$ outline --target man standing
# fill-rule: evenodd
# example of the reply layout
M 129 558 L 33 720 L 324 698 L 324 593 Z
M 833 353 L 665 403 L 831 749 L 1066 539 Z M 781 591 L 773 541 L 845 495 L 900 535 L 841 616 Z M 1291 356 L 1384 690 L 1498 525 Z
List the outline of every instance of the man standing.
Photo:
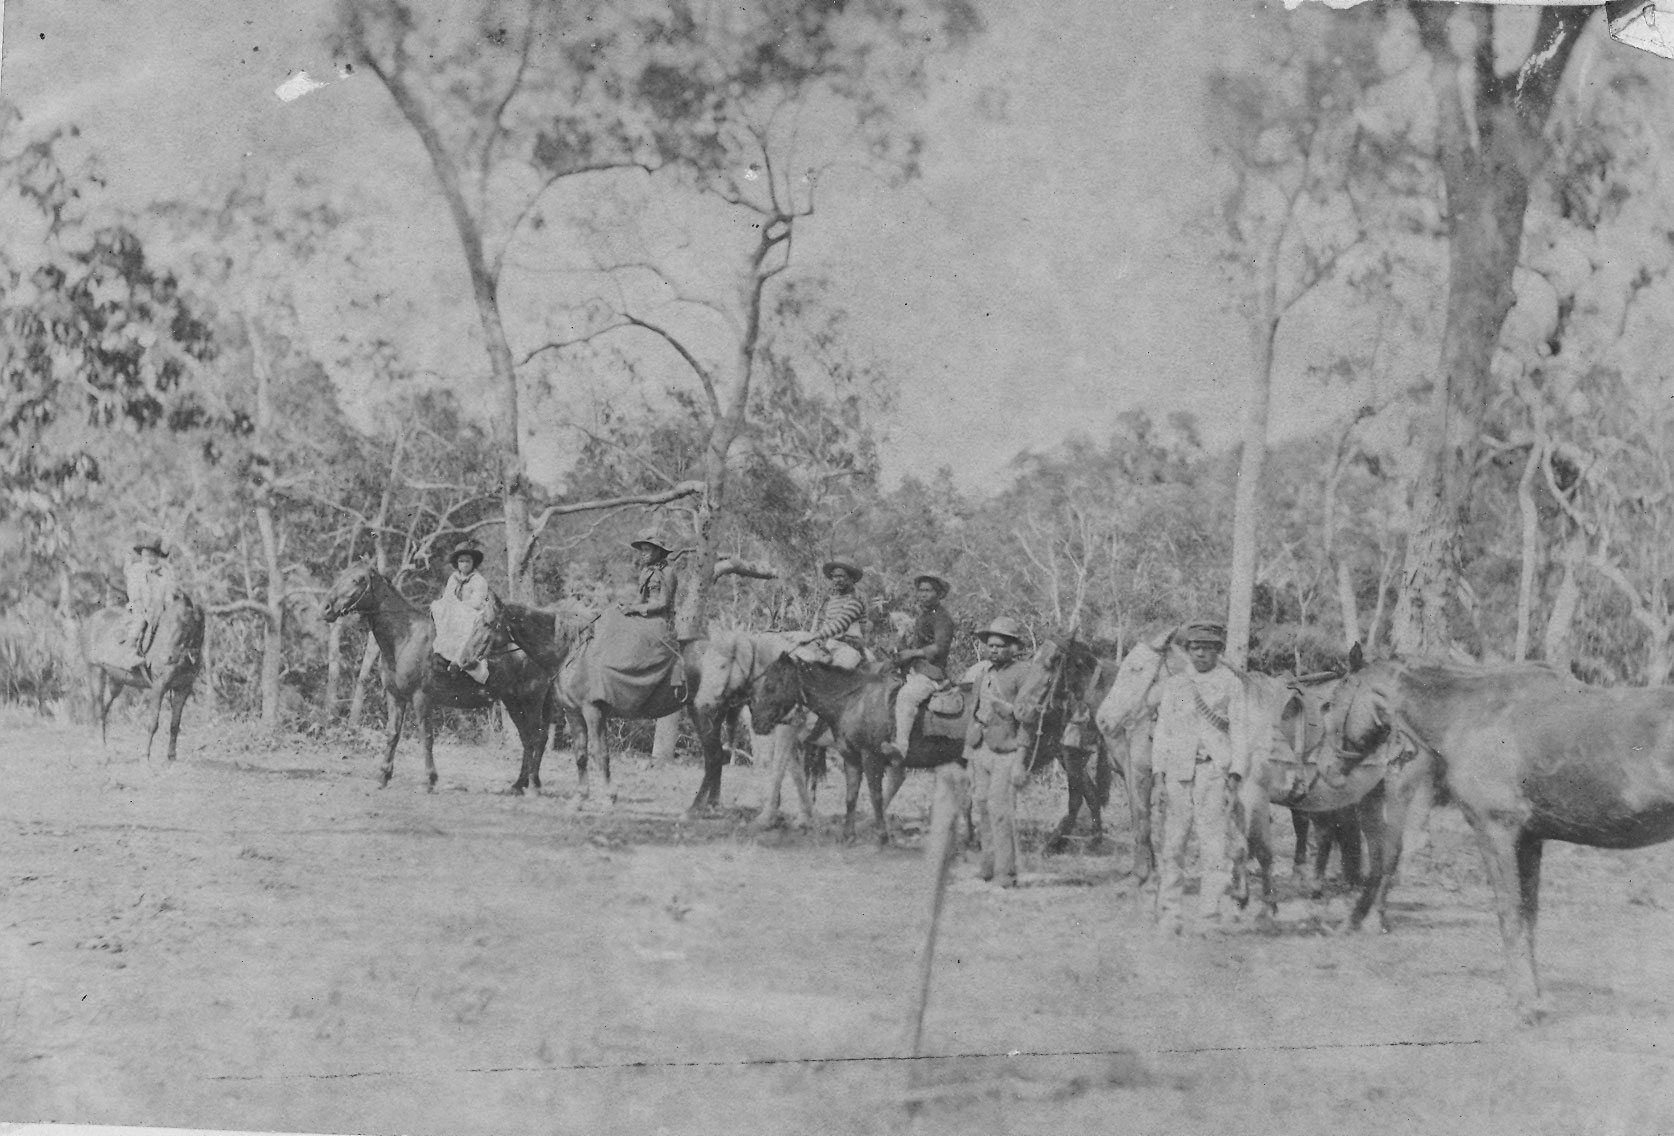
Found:
M 906 670 L 905 680 L 897 695 L 895 710 L 895 732 L 892 747 L 900 757 L 906 754 L 913 725 L 921 707 L 946 680 L 946 667 L 955 629 L 954 622 L 941 604 L 952 588 L 946 579 L 926 573 L 916 577 L 914 583 L 919 613 L 895 658 Z
M 430 605 L 435 628 L 434 652 L 481 684 L 488 679 L 488 662 L 470 649 L 474 639 L 483 638 L 476 634 L 490 616 L 495 602 L 492 591 L 485 577 L 478 571 L 485 557 L 484 551 L 468 541 L 456 546 L 451 556 L 454 569 L 444 587 L 442 595 Z
M 1027 775 L 1027 759 L 1037 710 L 1019 706 L 1027 669 L 1016 661 L 1023 646 L 1022 629 L 1017 620 L 1000 616 L 978 637 L 988 650 L 988 664 L 977 677 L 972 721 L 966 736 L 965 757 L 973 775 L 973 789 L 983 834 L 981 876 L 985 881 L 997 878 L 1002 887 L 1016 886 L 1019 860 L 1015 815 L 1016 796 Z
M 1153 739 L 1153 767 L 1165 782 L 1164 836 L 1158 899 L 1159 928 L 1177 935 L 1183 930 L 1181 915 L 1187 845 L 1194 828 L 1199 840 L 1201 874 L 1200 911 L 1204 929 L 1220 916 L 1220 903 L 1232 880 L 1227 844 L 1232 805 L 1240 783 L 1251 767 L 1251 736 L 1243 679 L 1219 659 L 1225 644 L 1225 626 L 1211 620 L 1197 620 L 1186 625 L 1183 642 L 1193 669 L 1167 678 L 1156 686 L 1157 716 Z
M 865 659 L 861 632 L 866 608 L 855 590 L 864 572 L 852 560 L 834 557 L 822 566 L 822 573 L 829 582 L 830 590 L 808 630 L 795 633 L 790 637 L 798 646 L 795 655 L 800 658 L 824 662 L 848 670 L 857 669 Z
M 132 547 L 138 558 L 127 565 L 124 573 L 128 617 L 120 642 L 129 652 L 127 664 L 132 667 L 142 665 L 161 616 L 176 590 L 176 580 L 166 561 L 168 554 L 158 538 L 141 535 Z

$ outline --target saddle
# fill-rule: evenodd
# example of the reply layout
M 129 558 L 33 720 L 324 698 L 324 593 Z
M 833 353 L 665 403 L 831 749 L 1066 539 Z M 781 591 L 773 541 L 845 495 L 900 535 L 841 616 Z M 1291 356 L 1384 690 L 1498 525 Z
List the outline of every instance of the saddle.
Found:
M 918 727 L 923 737 L 939 737 L 963 739 L 966 733 L 967 701 L 964 691 L 954 685 L 933 692 L 919 712 Z

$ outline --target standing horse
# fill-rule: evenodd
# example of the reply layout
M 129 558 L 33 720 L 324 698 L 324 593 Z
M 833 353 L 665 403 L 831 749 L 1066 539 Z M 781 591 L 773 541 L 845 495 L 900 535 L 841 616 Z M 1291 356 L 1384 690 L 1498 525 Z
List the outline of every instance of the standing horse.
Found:
M 1156 788 L 1151 756 L 1154 709 L 1148 698 L 1156 683 L 1169 675 L 1185 673 L 1192 666 L 1173 629 L 1151 640 L 1138 643 L 1123 657 L 1111 686 L 1095 715 L 1095 723 L 1103 738 L 1109 760 L 1123 778 L 1133 829 L 1132 873 L 1140 885 L 1147 881 L 1155 869 L 1156 850 L 1152 841 L 1153 792 Z
M 1526 1022 L 1545 1016 L 1533 954 L 1543 845 L 1546 840 L 1617 849 L 1641 848 L 1674 838 L 1674 690 L 1663 688 L 1609 690 L 1585 687 L 1549 667 L 1524 664 L 1496 667 L 1468 667 L 1441 662 L 1388 660 L 1359 669 L 1344 682 L 1329 721 L 1343 770 L 1353 769 L 1394 734 L 1411 741 L 1406 755 L 1391 760 L 1391 799 L 1401 811 L 1423 787 L 1459 806 L 1477 838 L 1494 892 L 1514 1005 Z M 1399 852 L 1398 827 L 1386 843 L 1382 877 L 1363 894 L 1352 921 L 1358 924 L 1375 902 L 1380 913 Z
M 104 661 L 120 657 L 124 649 L 118 645 L 129 616 L 124 608 L 112 607 L 95 612 L 81 629 L 81 652 L 90 669 L 94 708 L 97 712 L 102 744 L 107 741 L 108 711 L 125 686 L 147 691 L 152 719 L 147 737 L 146 760 L 150 759 L 165 696 L 170 700 L 170 726 L 167 761 L 175 761 L 182 714 L 201 668 L 205 629 L 204 612 L 182 591 L 177 590 L 161 615 L 144 666 L 128 667 Z
M 327 623 L 354 612 L 363 616 L 378 647 L 387 710 L 385 754 L 378 781 L 383 788 L 390 782 L 407 708 L 412 707 L 418 723 L 429 791 L 434 792 L 438 778 L 433 755 L 434 739 L 430 711 L 433 706 L 480 710 L 501 702 L 517 730 L 522 744 L 522 768 L 510 792 L 540 791 L 539 768 L 553 714 L 551 679 L 568 646 L 551 613 L 515 604 L 502 604 L 488 635 L 488 680 L 481 684 L 463 673 L 438 671 L 432 658 L 435 628 L 430 612 L 409 602 L 391 583 L 364 561 L 346 568 L 333 584 L 323 612 Z
M 1071 637 L 1043 642 L 1035 660 L 1053 673 L 1052 682 L 1035 741 L 1035 749 L 1030 765 L 1032 771 L 1055 759 L 1064 769 L 1068 786 L 1067 811 L 1047 845 L 1047 852 L 1059 851 L 1066 847 L 1083 805 L 1088 809 L 1092 826 L 1092 845 L 1097 848 L 1103 841 L 1102 810 L 1109 802 L 1112 772 L 1107 739 L 1092 723 L 1094 709 L 1101 704 L 1116 677 L 1116 667 L 1107 664 L 1092 647 Z
M 793 647 L 788 637 L 774 633 L 722 632 L 708 639 L 702 661 L 700 682 L 693 704 L 705 714 L 735 714 L 747 703 L 757 683 L 771 665 Z M 797 792 L 805 828 L 814 825 L 814 804 L 810 781 L 811 760 L 797 761 L 798 751 L 810 758 L 818 751 L 810 739 L 798 739 L 799 724 L 785 723 L 773 726 L 769 771 L 770 789 L 753 827 L 768 828 L 779 822 L 782 784 L 787 771 Z
M 854 815 L 863 776 L 871 793 L 878 843 L 889 842 L 887 808 L 903 783 L 906 769 L 932 769 L 963 759 L 963 738 L 928 736 L 915 732 L 905 757 L 886 758 L 884 746 L 894 738 L 893 693 L 899 684 L 893 670 L 845 670 L 821 663 L 801 660 L 787 653 L 767 668 L 749 702 L 755 730 L 762 731 L 781 721 L 799 705 L 811 709 L 831 732 L 835 749 L 843 757 L 846 782 L 844 839 L 854 840 Z M 1038 716 L 1052 678 L 1051 671 L 1031 661 L 1027 680 L 1017 700 L 1018 716 L 1026 721 Z

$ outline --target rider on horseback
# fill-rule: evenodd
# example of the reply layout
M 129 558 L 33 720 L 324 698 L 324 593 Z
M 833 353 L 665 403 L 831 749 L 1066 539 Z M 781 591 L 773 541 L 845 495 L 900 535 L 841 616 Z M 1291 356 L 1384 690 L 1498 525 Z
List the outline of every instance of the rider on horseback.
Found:
M 454 549 L 451 559 L 454 568 L 439 598 L 432 603 L 431 609 L 436 631 L 433 651 L 452 667 L 463 671 L 480 684 L 488 680 L 488 663 L 481 653 L 488 641 L 481 631 L 492 616 L 496 601 L 487 579 L 478 571 L 485 557 L 484 551 L 468 540 Z
M 159 539 L 141 535 L 132 547 L 139 558 L 125 566 L 125 581 L 128 618 L 118 643 L 131 654 L 125 661 L 126 665 L 137 667 L 144 664 L 161 615 L 177 590 L 176 578 L 165 561 L 168 556 Z
M 888 747 L 905 756 L 913 726 L 924 703 L 947 682 L 946 668 L 955 630 L 954 621 L 941 604 L 952 589 L 947 580 L 925 572 L 915 578 L 914 583 L 919 612 L 895 657 L 907 672 L 895 704 L 895 735 Z
M 793 655 L 804 660 L 822 662 L 847 670 L 855 670 L 865 661 L 864 646 L 861 636 L 866 607 L 854 590 L 864 571 L 850 559 L 834 558 L 822 565 L 822 573 L 830 583 L 830 592 L 822 604 L 809 630 L 792 633 L 790 639 L 798 645 Z
M 687 696 L 683 669 L 673 661 L 678 655 L 675 628 L 681 581 L 677 564 L 670 557 L 672 550 L 668 541 L 655 527 L 648 527 L 630 542 L 637 571 L 637 602 L 623 605 L 623 615 L 660 620 L 665 630 L 658 653 L 670 655 L 668 671 L 677 702 L 684 704 Z

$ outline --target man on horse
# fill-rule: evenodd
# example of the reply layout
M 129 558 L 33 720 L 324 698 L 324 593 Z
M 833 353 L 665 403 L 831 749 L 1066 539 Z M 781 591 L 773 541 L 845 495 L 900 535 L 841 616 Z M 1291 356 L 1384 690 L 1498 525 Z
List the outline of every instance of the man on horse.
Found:
M 677 608 L 680 579 L 678 567 L 670 558 L 671 549 L 657 529 L 653 527 L 644 530 L 630 542 L 637 574 L 637 602 L 623 606 L 622 611 L 629 616 L 655 618 L 667 624 L 672 633 Z
M 864 571 L 851 560 L 839 557 L 827 561 L 822 567 L 822 573 L 829 582 L 829 592 L 807 630 L 789 636 L 796 645 L 795 656 L 805 660 L 822 662 L 848 670 L 855 670 L 865 661 L 865 654 L 862 636 L 866 607 L 855 591 Z
M 127 653 L 124 664 L 131 667 L 142 666 L 156 632 L 159 619 L 177 590 L 176 577 L 166 562 L 168 554 L 158 538 L 141 535 L 132 547 L 138 558 L 127 565 L 124 574 L 128 616 L 118 643 Z
M 955 629 L 954 621 L 941 604 L 952 589 L 946 579 L 925 572 L 915 578 L 914 584 L 919 613 L 895 657 L 906 670 L 906 677 L 898 693 L 895 708 L 895 733 L 891 746 L 899 756 L 906 754 L 913 725 L 923 705 L 947 680 L 946 667 Z
M 973 715 L 965 741 L 965 758 L 973 774 L 973 794 L 977 802 L 983 834 L 980 876 L 987 881 L 998 876 L 1001 887 L 1016 886 L 1019 854 L 1015 818 L 1016 795 L 1027 777 L 1027 762 L 1034 725 L 1017 705 L 1026 676 L 1026 668 L 1016 662 L 1023 646 L 1023 628 L 1014 618 L 996 618 L 978 637 L 988 648 L 988 664 L 977 677 Z
M 1243 679 L 1220 659 L 1226 636 L 1224 625 L 1207 619 L 1187 623 L 1182 639 L 1192 667 L 1186 673 L 1169 676 L 1152 688 L 1158 711 L 1153 738 L 1153 766 L 1165 779 L 1163 851 L 1158 898 L 1159 927 L 1177 935 L 1183 930 L 1180 911 L 1184 889 L 1184 870 L 1188 841 L 1195 828 L 1199 842 L 1201 874 L 1200 913 L 1206 925 L 1220 916 L 1220 901 L 1232 884 L 1232 864 L 1228 852 L 1228 833 L 1238 786 L 1251 767 L 1251 735 Z
M 473 542 L 465 542 L 455 548 L 450 559 L 454 567 L 440 597 L 430 605 L 435 627 L 434 653 L 481 684 L 488 680 L 488 663 L 480 654 L 488 639 L 481 633 L 492 616 L 496 601 L 488 582 L 478 571 L 486 555 Z

